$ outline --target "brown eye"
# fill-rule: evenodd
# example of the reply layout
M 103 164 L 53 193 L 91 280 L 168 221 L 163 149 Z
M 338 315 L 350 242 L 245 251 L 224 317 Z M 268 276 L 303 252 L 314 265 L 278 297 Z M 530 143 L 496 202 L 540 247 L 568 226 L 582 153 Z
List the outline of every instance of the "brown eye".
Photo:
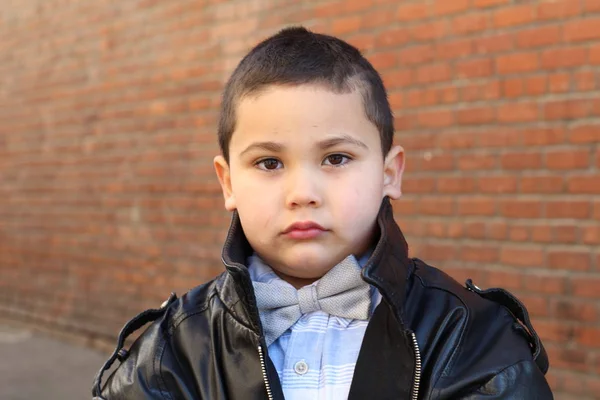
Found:
M 256 164 L 260 169 L 265 170 L 270 170 L 268 171 L 275 170 L 279 168 L 280 168 L 281 163 L 279 160 L 272 158 L 268 158 L 270 159 L 265 159 L 260 161 Z
M 341 154 L 334 154 L 327 156 L 324 162 L 324 164 L 334 166 L 340 166 L 345 164 L 349 161 L 349 157 Z

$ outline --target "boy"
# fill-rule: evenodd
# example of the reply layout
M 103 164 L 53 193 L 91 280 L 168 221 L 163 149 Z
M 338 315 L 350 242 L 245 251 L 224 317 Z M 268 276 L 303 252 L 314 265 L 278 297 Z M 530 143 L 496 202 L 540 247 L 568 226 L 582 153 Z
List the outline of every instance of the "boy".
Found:
M 93 392 L 96 399 L 398 399 L 553 399 L 544 375 L 548 367 L 547 357 L 522 304 L 500 288 L 484 291 L 467 282 L 468 291 L 442 272 L 408 256 L 406 241 L 394 220 L 389 198 L 400 198 L 404 156 L 403 148 L 392 145 L 394 131 L 392 114 L 380 76 L 357 49 L 334 37 L 312 33 L 302 28 L 288 28 L 259 44 L 241 61 L 225 87 L 219 126 L 219 141 L 222 153 L 213 160 L 223 191 L 226 209 L 234 213 L 222 256 L 227 271 L 213 281 L 193 289 L 177 301 L 174 295 L 158 310 L 150 310 L 133 319 L 121 332 L 117 349 L 95 380 Z M 128 351 L 122 348 L 124 338 L 149 321 L 155 321 Z M 122 363 L 102 387 L 102 374 L 118 357 Z

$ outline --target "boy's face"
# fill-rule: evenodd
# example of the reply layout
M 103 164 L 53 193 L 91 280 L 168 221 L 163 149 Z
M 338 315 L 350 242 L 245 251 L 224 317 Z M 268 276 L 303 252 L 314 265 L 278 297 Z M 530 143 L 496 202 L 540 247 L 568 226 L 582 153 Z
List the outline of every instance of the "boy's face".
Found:
M 403 149 L 397 146 L 391 149 L 384 161 L 378 129 L 366 118 L 361 95 L 356 91 L 345 94 L 336 94 L 318 85 L 272 86 L 256 96 L 244 98 L 237 108 L 236 128 L 230 142 L 230 158 L 229 165 L 222 156 L 215 157 L 215 168 L 223 189 L 226 208 L 231 211 L 237 209 L 245 235 L 257 254 L 283 278 L 298 288 L 317 279 L 350 254 L 360 256 L 372 246 L 376 227 L 376 219 L 383 196 L 398 198 L 401 194 L 401 178 L 404 161 Z

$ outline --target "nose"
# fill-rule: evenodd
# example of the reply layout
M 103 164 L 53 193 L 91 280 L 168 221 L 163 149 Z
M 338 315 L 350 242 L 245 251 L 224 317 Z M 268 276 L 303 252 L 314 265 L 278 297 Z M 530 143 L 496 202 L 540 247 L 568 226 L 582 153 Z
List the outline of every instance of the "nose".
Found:
M 309 168 L 297 168 L 292 171 L 289 171 L 286 180 L 286 206 L 292 209 L 302 207 L 319 207 L 322 203 L 321 183 L 319 177 L 318 172 L 314 171 Z

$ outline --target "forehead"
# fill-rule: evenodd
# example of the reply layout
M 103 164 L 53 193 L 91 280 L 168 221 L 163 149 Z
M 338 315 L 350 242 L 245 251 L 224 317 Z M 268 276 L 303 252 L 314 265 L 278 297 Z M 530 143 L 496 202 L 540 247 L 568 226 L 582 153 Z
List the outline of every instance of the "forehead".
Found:
M 345 93 L 336 93 L 320 85 L 301 85 L 299 86 L 270 86 L 256 95 L 244 97 L 239 103 L 236 110 L 236 127 L 230 143 L 231 150 L 239 150 L 257 140 L 278 140 L 282 141 L 321 140 L 324 135 L 343 134 L 351 136 L 364 142 L 371 148 L 379 150 L 379 133 L 374 124 L 370 122 L 366 115 L 361 94 L 358 90 Z

